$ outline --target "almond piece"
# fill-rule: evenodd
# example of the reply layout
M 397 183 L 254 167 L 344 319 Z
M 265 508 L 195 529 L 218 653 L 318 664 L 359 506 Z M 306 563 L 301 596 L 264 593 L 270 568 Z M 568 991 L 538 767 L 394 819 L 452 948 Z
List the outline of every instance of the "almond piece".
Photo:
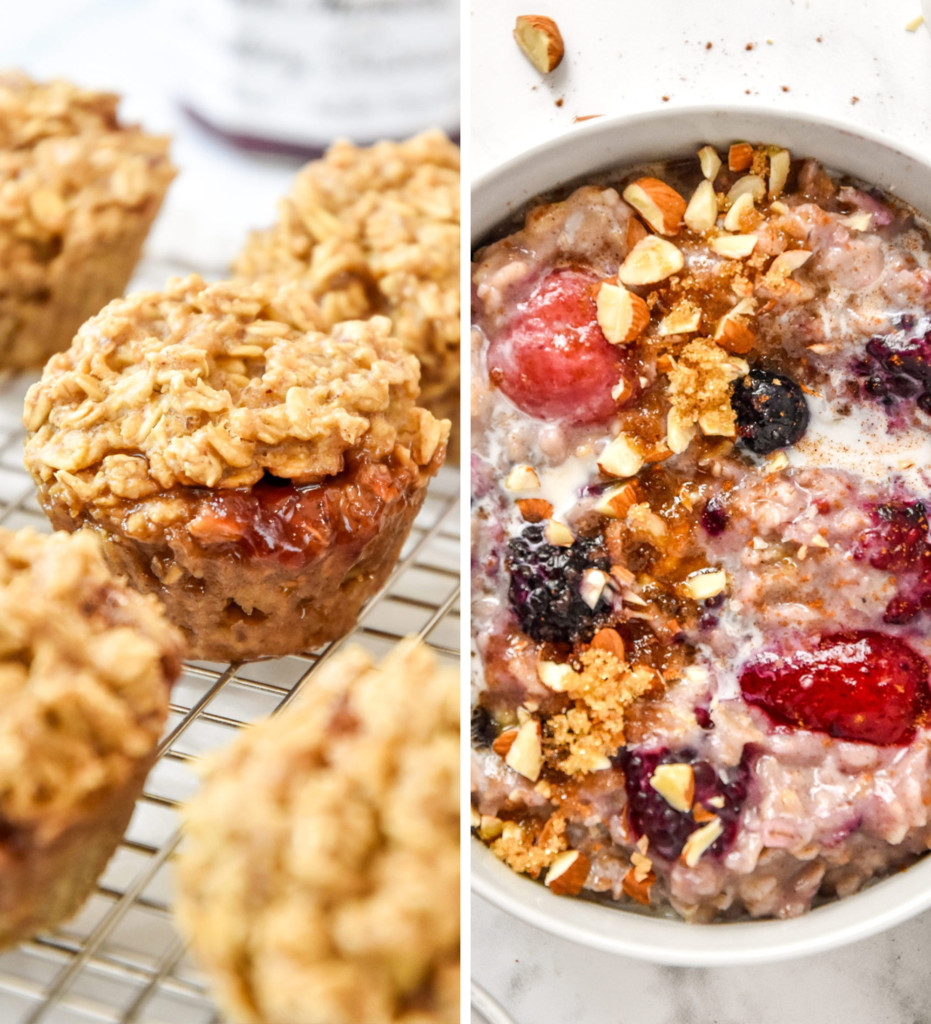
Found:
M 766 185 L 763 178 L 757 175 L 749 174 L 738 179 L 727 193 L 726 202 L 729 206 L 734 204 L 742 195 L 751 194 L 755 203 L 760 201 L 766 196 Z
M 534 499 L 521 499 L 516 502 L 522 518 L 527 522 L 532 523 L 538 523 L 551 518 L 553 511 L 553 504 L 543 499 Z
M 602 570 L 595 568 L 588 568 L 583 572 L 579 587 L 580 596 L 585 604 L 593 610 L 597 607 L 606 587 L 610 581 L 609 575 Z
M 650 777 L 650 785 L 672 808 L 678 811 L 686 812 L 691 809 L 694 798 L 695 787 L 694 772 L 691 765 L 684 763 L 658 764 Z
M 487 815 L 482 815 L 480 821 L 477 831 L 480 838 L 486 841 L 493 840 L 501 836 L 504 830 L 505 822 L 495 816 Z
M 533 491 L 538 489 L 540 485 L 539 477 L 531 465 L 522 464 L 514 467 L 506 478 L 504 486 L 506 490 L 513 492 Z
M 722 165 L 722 161 L 716 150 L 711 145 L 706 145 L 699 150 L 698 154 L 700 165 L 704 178 L 713 183 Z
M 705 179 L 698 185 L 690 199 L 684 215 L 684 222 L 689 229 L 698 234 L 704 233 L 714 227 L 718 214 L 718 208 L 717 197 L 711 180 Z
M 769 158 L 769 174 L 768 193 L 770 200 L 777 198 L 783 191 L 789 174 L 791 159 L 789 151 L 780 148 L 770 149 Z
M 791 274 L 805 264 L 812 255 L 811 251 L 797 249 L 784 252 L 775 257 L 763 277 L 763 281 L 769 288 L 778 289 L 784 286 Z
M 650 321 L 650 313 L 645 301 L 639 296 L 620 285 L 605 283 L 599 288 L 596 303 L 598 323 L 607 341 L 616 345 L 623 345 L 632 341 L 640 335 Z
M 618 278 L 621 283 L 628 286 L 648 285 L 662 281 L 681 270 L 684 265 L 683 254 L 674 244 L 655 235 L 649 235 L 639 241 L 627 255 L 618 272 Z
M 591 641 L 590 646 L 593 648 L 606 651 L 612 654 L 621 662 L 625 662 L 625 646 L 622 638 L 616 630 L 609 627 L 604 627 L 596 632 Z
M 623 483 L 607 489 L 593 506 L 595 511 L 610 518 L 624 518 L 630 507 L 641 500 L 640 494 L 635 482 L 630 480 Z
M 838 218 L 838 222 L 851 230 L 861 232 L 869 230 L 872 222 L 872 214 L 866 210 L 861 210 L 849 215 Z
M 660 322 L 657 329 L 660 336 L 694 333 L 701 327 L 702 312 L 700 308 L 688 300 L 681 300 L 673 308 Z
M 632 249 L 638 242 L 649 234 L 647 228 L 640 220 L 635 217 L 630 217 L 628 221 L 627 230 L 627 245 L 628 249 Z
M 516 727 L 502 731 L 495 739 L 492 744 L 492 749 L 500 758 L 505 758 L 517 736 L 518 731 Z
M 574 542 L 575 538 L 570 529 L 564 524 L 554 519 L 549 519 L 544 529 L 544 536 L 548 543 L 556 546 L 567 547 L 571 546 Z
M 597 463 L 601 471 L 611 476 L 624 478 L 636 476 L 645 463 L 639 448 L 625 434 L 620 434 L 610 442 L 598 457 Z
M 654 231 L 660 234 L 670 236 L 675 235 L 680 230 L 686 207 L 686 201 L 678 192 L 661 180 L 654 177 L 643 177 L 627 186 L 623 191 L 623 197 L 641 216 Z
M 732 144 L 729 149 L 728 156 L 728 166 L 730 171 L 737 172 L 748 169 L 751 165 L 753 157 L 753 148 L 749 143 L 743 142 Z
M 720 818 L 714 816 L 711 820 L 690 834 L 685 841 L 682 852 L 682 858 L 688 867 L 696 866 L 701 857 L 720 836 L 723 832 L 723 826 Z
M 758 237 L 754 234 L 738 234 L 734 235 L 721 235 L 711 240 L 710 245 L 713 251 L 719 255 L 729 259 L 743 259 L 750 255 L 755 247 Z
M 740 355 L 746 354 L 755 346 L 756 336 L 750 327 L 743 321 L 735 317 L 726 315 L 720 319 L 714 338 L 716 342 L 729 352 Z
M 740 232 L 748 232 L 757 226 L 761 218 L 755 208 L 753 195 L 748 192 L 743 192 L 736 200 L 727 213 L 724 220 L 724 228 L 729 231 Z
M 577 675 L 569 664 L 539 660 L 537 664 L 537 674 L 544 686 L 556 692 L 564 692 Z
M 513 35 L 519 47 L 537 70 L 544 74 L 551 72 L 560 64 L 564 55 L 564 43 L 557 23 L 549 17 L 540 15 L 526 15 L 517 17 Z
M 667 417 L 667 432 L 666 443 L 674 454 L 679 454 L 687 449 L 697 433 L 697 427 L 695 423 L 684 419 L 678 410 L 674 407 L 669 410 Z
M 723 593 L 727 586 L 727 575 L 724 570 L 716 569 L 702 569 L 689 574 L 676 588 L 681 595 L 696 601 L 704 601 Z
M 540 725 L 538 721 L 531 719 L 520 726 L 514 739 L 505 757 L 506 764 L 519 774 L 533 782 L 538 780 L 543 763 Z
M 634 869 L 630 869 L 622 880 L 622 890 L 629 898 L 642 905 L 649 905 L 651 901 L 650 896 L 650 890 L 656 879 L 655 873 L 651 871 L 644 879 L 638 881 Z
M 579 850 L 567 850 L 557 854 L 551 864 L 545 878 L 545 884 L 554 893 L 558 895 L 577 895 L 582 889 L 588 877 L 591 865 L 588 859 Z

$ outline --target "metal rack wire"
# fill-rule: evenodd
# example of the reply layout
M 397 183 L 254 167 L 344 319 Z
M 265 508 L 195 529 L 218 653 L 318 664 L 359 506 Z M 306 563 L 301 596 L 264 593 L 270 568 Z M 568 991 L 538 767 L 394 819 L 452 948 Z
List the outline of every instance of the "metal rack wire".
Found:
M 43 934 L 0 957 L 0 1020 L 5 1024 L 222 1024 L 222 1020 L 171 922 L 170 859 L 179 841 L 177 808 L 197 787 L 193 764 L 206 752 L 228 743 L 237 729 L 277 710 L 313 679 L 314 669 L 345 643 L 359 643 L 378 657 L 403 636 L 417 633 L 443 658 L 459 664 L 459 559 L 458 472 L 446 466 L 433 483 L 396 568 L 382 593 L 367 606 L 350 636 L 310 656 L 241 664 L 189 663 L 173 691 L 170 716 L 155 765 L 126 834 L 92 896 L 78 915 L 55 933 Z M 49 527 L 35 499 L 32 483 L 22 466 L 21 400 L 30 380 L 14 377 L 0 384 L 0 525 L 13 529 L 28 525 L 46 531 Z

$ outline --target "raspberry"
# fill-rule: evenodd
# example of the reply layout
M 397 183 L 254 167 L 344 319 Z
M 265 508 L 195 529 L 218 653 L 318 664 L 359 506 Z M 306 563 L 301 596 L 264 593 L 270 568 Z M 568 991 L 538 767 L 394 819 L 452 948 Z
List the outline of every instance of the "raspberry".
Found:
M 650 843 L 650 855 L 657 854 L 670 861 L 678 858 L 689 835 L 700 826 L 690 811 L 677 811 L 651 786 L 650 779 L 659 764 L 688 763 L 692 765 L 695 783 L 693 809 L 699 806 L 720 819 L 723 827 L 722 833 L 709 849 L 709 854 L 721 856 L 731 847 L 737 832 L 741 810 L 748 793 L 750 774 L 750 751 L 746 750 L 738 767 L 717 769 L 709 762 L 697 758 L 696 752 L 690 749 L 679 750 L 630 751 L 625 749 L 620 751 L 615 760 L 624 772 L 630 826 L 637 837 L 646 835 Z
M 884 621 L 890 624 L 904 624 L 914 620 L 923 609 L 931 608 L 931 540 L 926 508 L 921 502 L 893 501 L 876 507 L 873 511 L 873 527 L 865 531 L 852 553 L 857 560 L 867 560 L 871 566 L 896 574 L 897 592 L 885 607 Z
M 741 671 L 740 685 L 745 701 L 764 710 L 776 723 L 825 733 L 837 738 L 891 747 L 910 743 L 928 708 L 928 667 L 923 658 L 901 639 L 876 631 L 863 630 L 842 632 L 825 636 L 812 646 L 790 652 L 764 652 Z
M 487 361 L 492 381 L 524 412 L 537 418 L 583 424 L 605 422 L 615 414 L 617 403 L 610 393 L 623 377 L 628 381 L 627 393 L 632 397 L 636 386 L 633 371 L 625 365 L 622 351 L 607 342 L 598 324 L 594 292 L 598 279 L 592 274 L 570 269 L 564 269 L 549 273 L 525 302 L 521 303 L 515 316 L 503 333 L 492 339 L 488 347 Z
M 580 587 L 584 570 L 591 567 L 608 569 L 611 564 L 596 540 L 578 539 L 569 547 L 553 546 L 544 540 L 544 526 L 537 524 L 527 527 L 520 535 L 508 541 L 507 566 L 511 575 L 509 598 L 522 630 L 537 641 L 574 643 L 589 640 L 597 629 L 606 622 L 612 607 L 604 594 L 593 610 L 580 597 Z
M 748 374 L 733 384 L 731 403 L 736 416 L 738 437 L 741 444 L 755 454 L 762 455 L 797 443 L 805 433 L 810 418 L 804 394 L 798 384 L 785 374 L 772 372 L 759 368 L 752 368 Z

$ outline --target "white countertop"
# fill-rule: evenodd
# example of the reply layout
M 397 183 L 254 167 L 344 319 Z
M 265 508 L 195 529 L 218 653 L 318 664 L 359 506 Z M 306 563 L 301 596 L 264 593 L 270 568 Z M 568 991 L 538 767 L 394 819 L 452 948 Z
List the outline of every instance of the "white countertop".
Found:
M 534 6 L 511 0 L 475 0 L 471 12 L 471 165 L 473 180 L 526 148 L 566 132 L 586 130 L 573 119 L 595 114 L 613 115 L 697 104 L 747 105 L 818 114 L 884 133 L 891 141 L 931 154 L 931 33 L 924 24 L 912 33 L 905 26 L 921 13 L 920 0 L 781 0 L 768 4 L 655 0 L 640 4 L 614 0 L 549 0 Z M 931 1020 L 931 912 L 883 934 L 837 951 L 797 961 L 758 967 L 707 969 L 659 967 L 573 945 L 527 925 L 472 898 L 472 975 L 521 1024 L 867 1024 L 915 1024 Z M 518 51 L 510 34 L 517 14 L 544 13 L 558 21 L 567 47 L 563 64 L 545 81 Z

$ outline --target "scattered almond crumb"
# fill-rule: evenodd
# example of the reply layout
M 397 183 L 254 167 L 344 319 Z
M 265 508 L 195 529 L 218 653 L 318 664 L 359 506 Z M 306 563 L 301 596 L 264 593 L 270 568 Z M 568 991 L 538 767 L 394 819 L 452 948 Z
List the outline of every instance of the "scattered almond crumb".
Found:
M 923 15 L 918 15 L 906 24 L 906 30 L 910 32 L 914 32 L 924 23 L 924 19 Z
M 786 93 L 790 92 L 790 88 L 786 85 L 782 85 L 784 86 L 781 86 L 781 90 Z
M 551 816 L 541 830 L 537 823 L 506 821 L 500 837 L 490 844 L 490 850 L 513 870 L 536 878 L 567 845 L 564 835 L 566 824 L 565 817 L 558 813 Z
M 751 51 L 755 48 L 755 44 L 751 42 L 748 42 L 745 47 L 746 52 L 747 51 Z
M 596 114 L 592 115 L 576 115 L 573 120 L 577 123 L 604 116 L 603 114 Z
M 855 95 L 851 97 L 851 105 L 856 105 L 859 101 L 859 97 Z

